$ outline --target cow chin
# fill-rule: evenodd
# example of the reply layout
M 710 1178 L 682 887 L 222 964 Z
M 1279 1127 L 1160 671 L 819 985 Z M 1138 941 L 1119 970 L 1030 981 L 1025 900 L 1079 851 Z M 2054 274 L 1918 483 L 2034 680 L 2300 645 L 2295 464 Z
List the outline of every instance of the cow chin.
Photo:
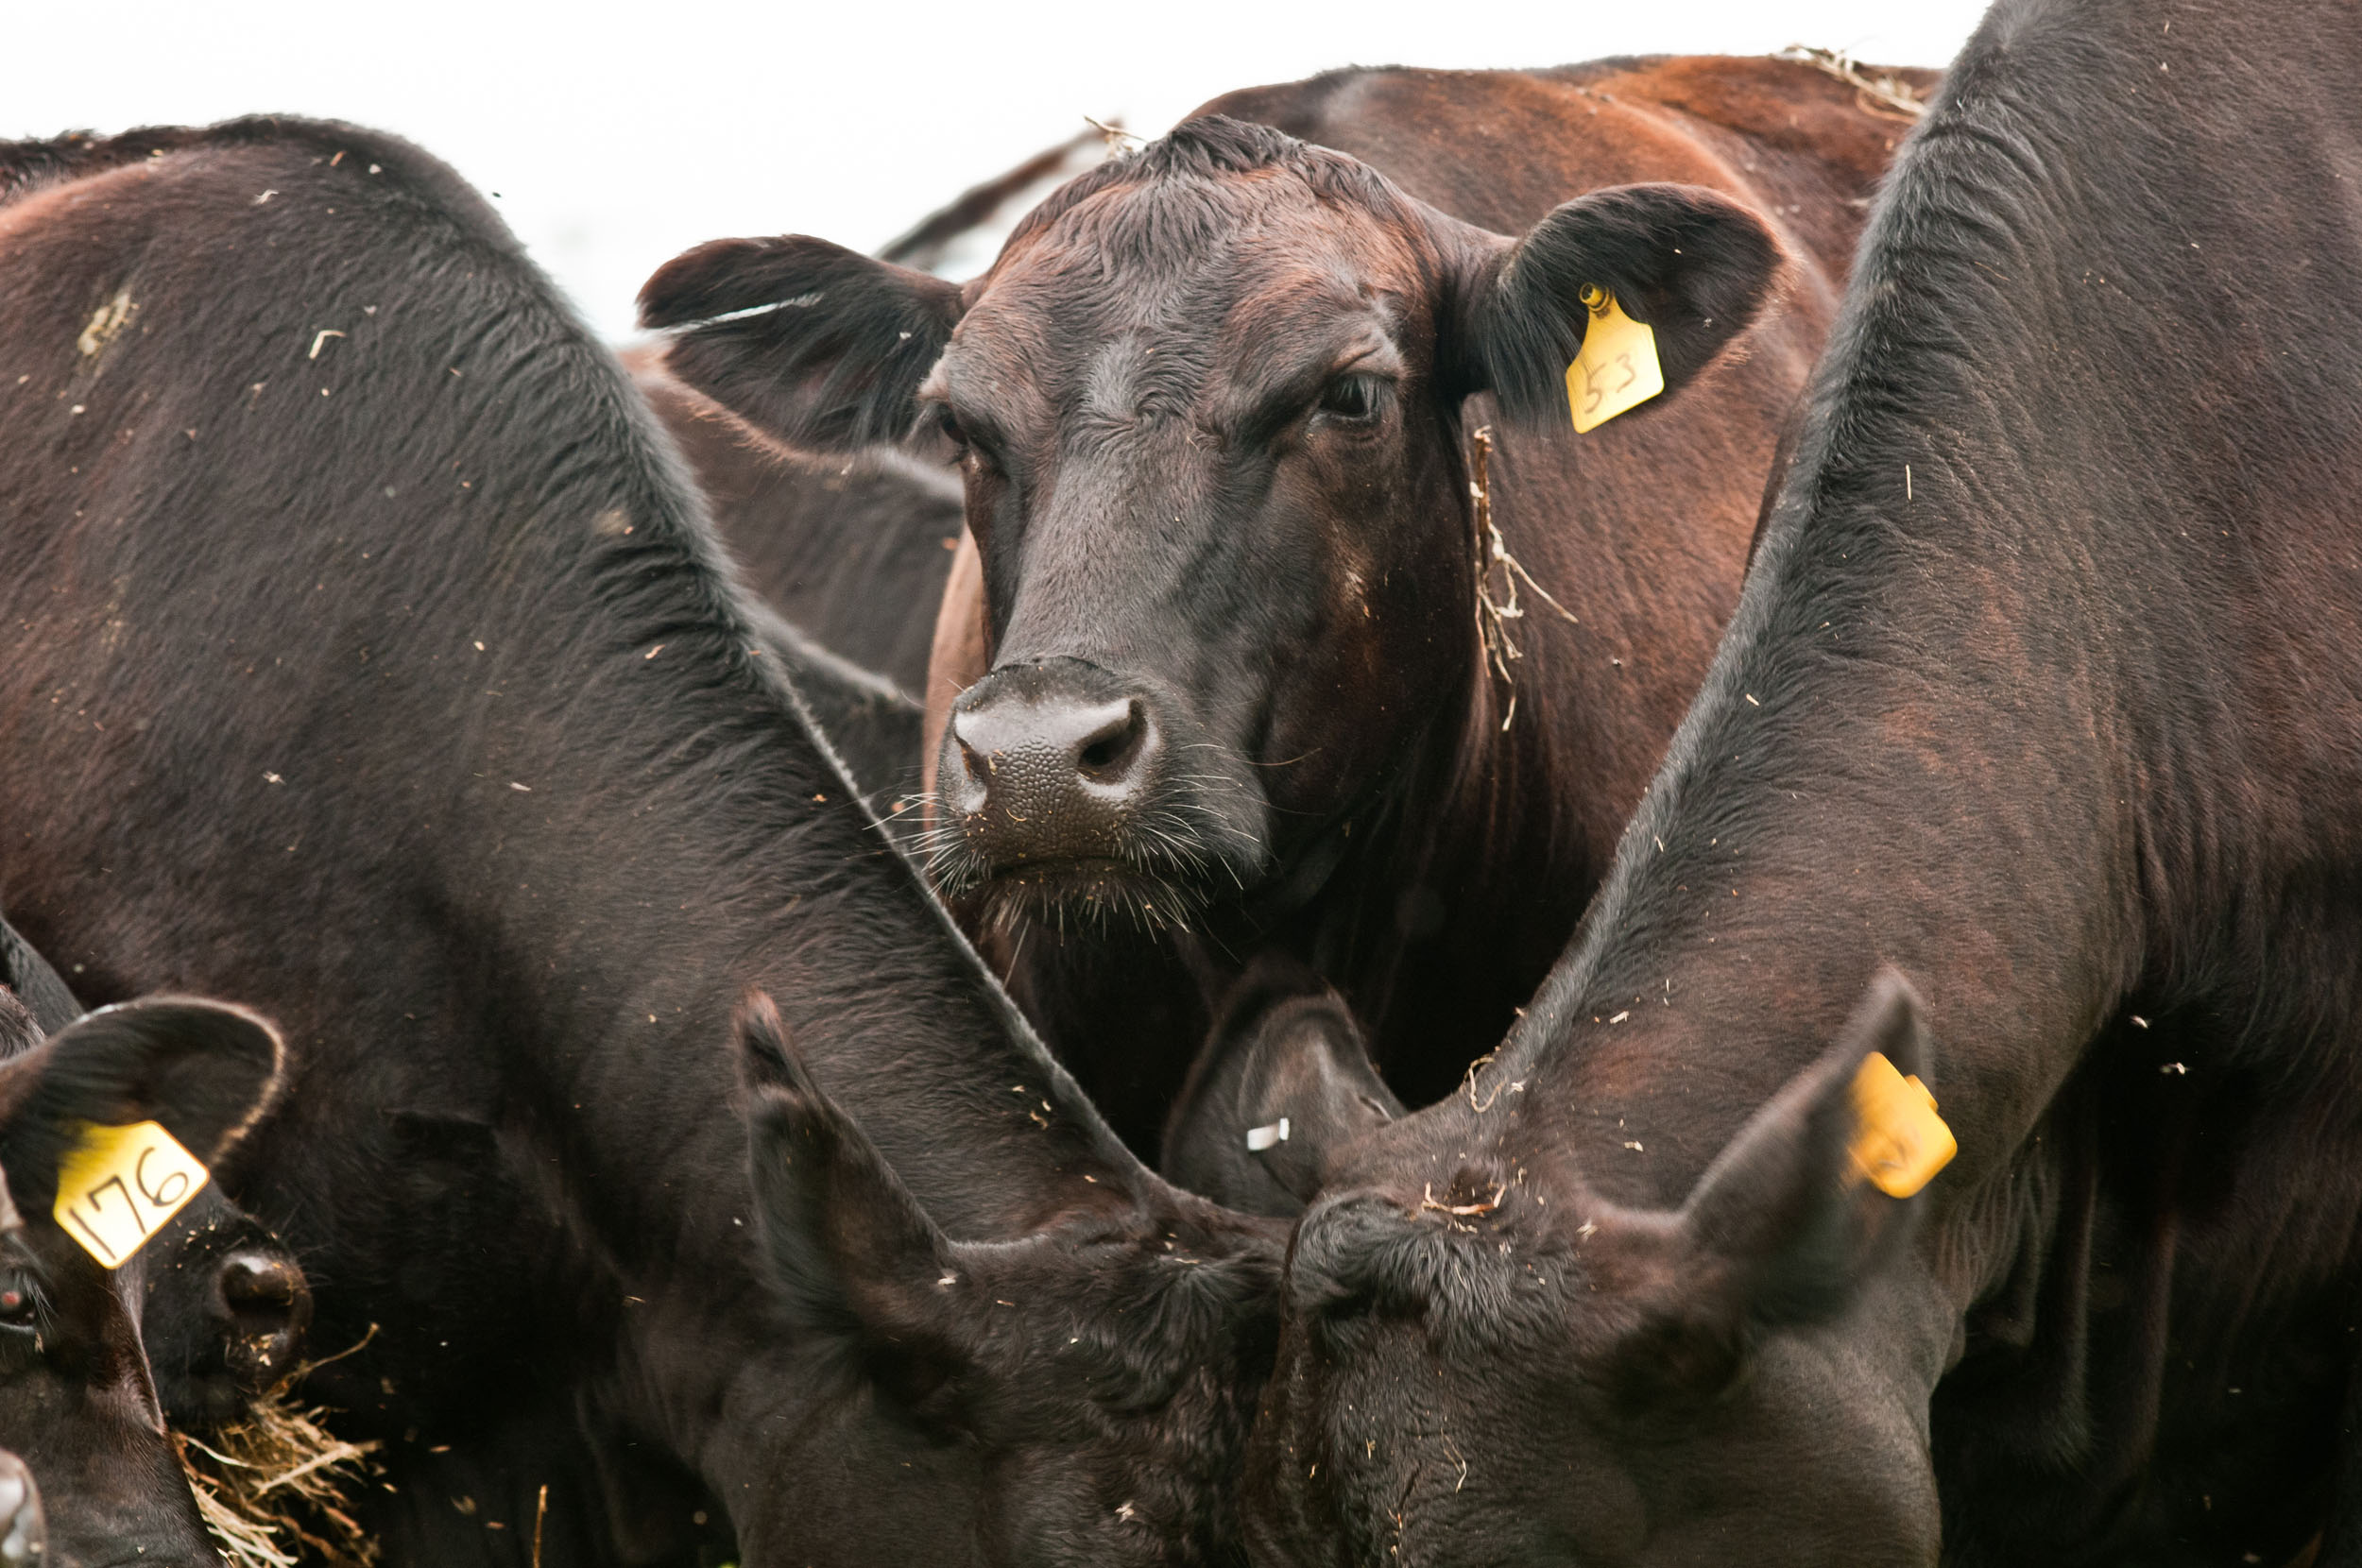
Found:
M 1139 858 L 1105 856 L 1046 861 L 1028 861 L 992 870 L 984 865 L 962 845 L 935 851 L 933 872 L 945 895 L 973 920 L 979 929 L 1012 931 L 1024 923 L 1037 923 L 1061 931 L 1104 932 L 1120 929 L 1170 932 L 1190 929 L 1211 900 L 1211 890 L 1202 878 L 1209 869 L 1226 885 L 1238 885 L 1210 861 L 1186 866 L 1178 857 L 1152 855 Z

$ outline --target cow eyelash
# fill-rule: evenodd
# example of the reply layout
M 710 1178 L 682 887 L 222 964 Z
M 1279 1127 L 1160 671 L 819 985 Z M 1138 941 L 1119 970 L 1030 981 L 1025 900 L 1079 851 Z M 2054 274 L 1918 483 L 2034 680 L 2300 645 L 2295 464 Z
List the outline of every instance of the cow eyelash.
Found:
M 934 406 L 934 417 L 938 430 L 954 446 L 960 462 L 972 458 L 988 469 L 999 470 L 998 457 L 965 427 L 948 404 L 938 402 Z
M 48 1316 L 47 1304 L 32 1277 L 21 1271 L 0 1272 L 0 1352 L 40 1351 L 42 1332 Z
M 1367 423 L 1375 420 L 1382 409 L 1387 384 L 1380 377 L 1366 373 L 1353 373 L 1335 378 L 1323 389 L 1317 410 L 1331 419 L 1344 423 Z

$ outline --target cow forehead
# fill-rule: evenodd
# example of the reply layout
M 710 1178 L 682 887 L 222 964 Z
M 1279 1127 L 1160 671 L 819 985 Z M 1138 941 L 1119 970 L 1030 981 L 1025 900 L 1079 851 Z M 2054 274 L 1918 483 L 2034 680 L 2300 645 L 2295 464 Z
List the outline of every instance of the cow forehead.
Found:
M 1356 204 L 1317 198 L 1300 181 L 1257 173 L 1110 190 L 1065 214 L 999 264 L 955 333 L 945 369 L 955 397 L 1017 371 L 1034 380 L 1104 379 L 1113 361 L 1174 354 L 1175 372 L 1243 367 L 1240 362 L 1321 351 L 1362 316 L 1378 327 L 1407 313 L 1428 285 L 1422 238 L 1402 217 Z

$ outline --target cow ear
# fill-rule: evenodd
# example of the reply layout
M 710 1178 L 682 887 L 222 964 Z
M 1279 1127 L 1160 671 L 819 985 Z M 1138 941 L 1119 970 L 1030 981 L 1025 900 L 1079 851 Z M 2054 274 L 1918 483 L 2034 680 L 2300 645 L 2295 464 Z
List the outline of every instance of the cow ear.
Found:
M 1757 1329 L 1822 1321 L 1844 1310 L 1866 1277 L 1906 1242 L 1923 1203 L 1918 1196 L 1890 1197 L 1856 1161 L 1863 1133 L 1857 1084 L 1872 1053 L 1882 1053 L 1900 1074 L 1925 1079 L 1931 1057 L 1917 997 L 1901 975 L 1882 971 L 1839 1040 L 1752 1117 L 1704 1174 L 1671 1225 L 1655 1228 L 1669 1265 L 1654 1274 L 1663 1284 L 1615 1357 L 1627 1372 L 1645 1368 L 1649 1385 L 1660 1393 L 1668 1384 L 1706 1394 L 1735 1375 Z
M 1446 344 L 1446 365 L 1462 393 L 1491 389 L 1508 419 L 1551 428 L 1571 419 L 1565 379 L 1582 346 L 1592 317 L 1584 298 L 1594 289 L 1611 293 L 1628 316 L 1652 328 L 1667 397 L 1675 394 L 1756 317 L 1774 295 L 1783 264 L 1779 246 L 1761 219 L 1733 200 L 1705 187 L 1644 183 L 1599 190 L 1558 207 L 1515 243 L 1472 244 L 1463 254 L 1458 342 Z
M 153 997 L 101 1010 L 74 1023 L 2 1071 L 35 1075 L 33 1085 L 0 1125 L 0 1161 L 21 1209 L 44 1212 L 53 1202 L 58 1165 L 85 1124 L 114 1126 L 155 1120 L 218 1176 L 249 1129 L 269 1110 L 282 1082 L 285 1048 L 267 1021 L 245 1009 L 204 999 Z
M 813 1082 L 768 995 L 754 991 L 742 1004 L 735 1022 L 742 1082 L 746 1091 L 751 1168 L 760 1233 L 776 1286 L 792 1321 L 803 1332 L 861 1349 L 871 1372 L 909 1400 L 917 1401 L 967 1363 L 957 1326 L 968 1287 L 952 1244 L 931 1220 L 857 1124 Z
M 931 275 L 886 264 L 817 238 L 785 237 L 711 241 L 673 259 L 649 279 L 640 294 L 640 324 L 675 334 L 664 357 L 669 372 L 774 436 L 807 449 L 839 451 L 903 438 L 916 419 L 915 392 L 947 343 L 964 309 L 959 286 Z
M 1163 1167 L 1168 1179 L 1233 1209 L 1282 1217 L 1299 1214 L 1319 1189 L 1328 1159 L 1338 1150 L 1403 1115 L 1401 1103 L 1376 1072 L 1356 1020 L 1341 996 L 1307 974 L 1308 984 L 1249 980 L 1227 1005 L 1165 1124 Z

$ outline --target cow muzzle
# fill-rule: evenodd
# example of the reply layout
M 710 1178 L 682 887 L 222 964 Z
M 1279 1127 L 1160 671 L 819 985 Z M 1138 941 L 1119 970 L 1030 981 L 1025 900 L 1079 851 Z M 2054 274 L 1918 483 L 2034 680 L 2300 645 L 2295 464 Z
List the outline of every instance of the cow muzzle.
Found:
M 1127 902 L 1144 895 L 1143 885 L 1186 882 L 1216 862 L 1254 857 L 1222 801 L 1209 797 L 1202 766 L 1187 779 L 1176 775 L 1175 754 L 1209 754 L 1172 704 L 1150 687 L 1073 657 L 1058 657 L 1005 666 L 970 687 L 952 707 L 937 761 L 941 832 L 934 865 L 947 892 L 959 894 L 989 880 L 1050 902 L 1104 899 Z

